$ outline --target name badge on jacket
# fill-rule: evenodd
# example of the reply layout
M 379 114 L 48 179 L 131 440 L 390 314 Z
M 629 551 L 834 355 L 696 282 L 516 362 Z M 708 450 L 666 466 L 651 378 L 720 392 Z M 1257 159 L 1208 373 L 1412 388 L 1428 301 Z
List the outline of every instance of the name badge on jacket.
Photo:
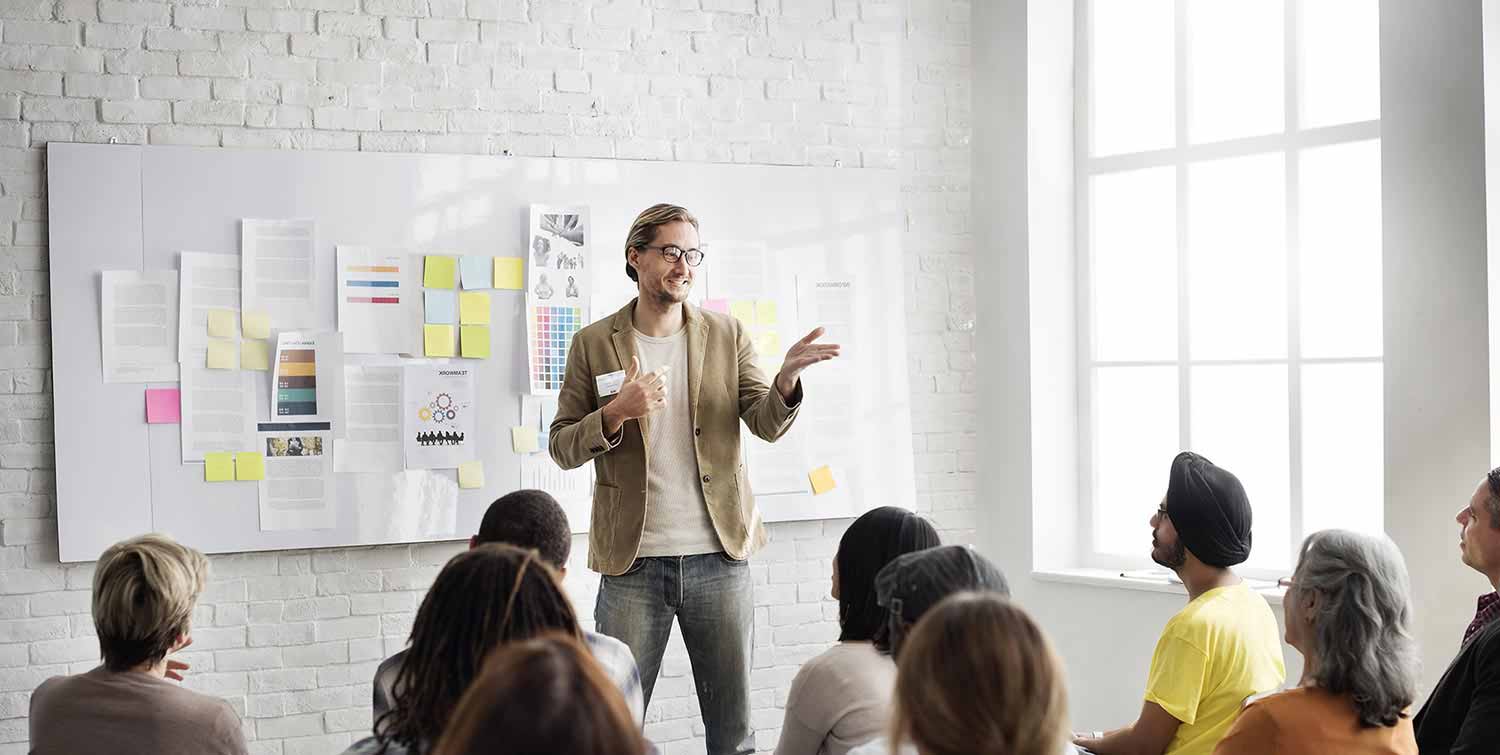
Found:
M 600 398 L 617 394 L 622 388 L 626 373 L 622 370 L 595 376 L 597 392 Z

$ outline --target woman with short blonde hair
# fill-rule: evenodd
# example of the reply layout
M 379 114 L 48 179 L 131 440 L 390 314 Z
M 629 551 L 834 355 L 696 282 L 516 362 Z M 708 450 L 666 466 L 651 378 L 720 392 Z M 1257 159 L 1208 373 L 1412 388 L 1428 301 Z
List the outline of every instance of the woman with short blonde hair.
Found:
M 160 534 L 149 534 L 114 544 L 97 561 L 93 582 L 92 612 L 103 664 L 85 674 L 47 679 L 32 693 L 29 722 L 31 752 L 37 755 L 61 754 L 76 755 L 239 755 L 248 751 L 239 718 L 224 700 L 182 688 L 170 680 L 180 681 L 188 665 L 168 657 L 191 644 L 191 620 L 196 601 L 206 583 L 210 565 L 202 553 Z
M 968 592 L 951 595 L 925 614 L 905 641 L 899 656 L 892 732 L 893 752 L 908 742 L 922 755 L 1060 755 L 1068 745 L 1066 690 L 1061 665 L 1045 635 L 1024 610 L 997 594 Z

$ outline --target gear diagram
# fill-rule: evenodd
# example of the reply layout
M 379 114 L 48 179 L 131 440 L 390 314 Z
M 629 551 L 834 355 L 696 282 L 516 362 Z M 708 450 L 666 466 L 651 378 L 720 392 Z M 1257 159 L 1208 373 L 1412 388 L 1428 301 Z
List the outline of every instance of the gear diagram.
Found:
M 443 392 L 437 394 L 428 406 L 420 408 L 418 414 L 420 419 L 438 424 L 448 424 L 456 421 L 459 407 L 450 394 Z

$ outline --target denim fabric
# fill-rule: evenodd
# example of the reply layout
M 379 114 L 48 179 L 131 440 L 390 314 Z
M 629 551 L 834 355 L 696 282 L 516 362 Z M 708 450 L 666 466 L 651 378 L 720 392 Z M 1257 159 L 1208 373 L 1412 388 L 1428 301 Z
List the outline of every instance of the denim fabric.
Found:
M 597 631 L 625 642 L 636 656 L 645 702 L 649 704 L 675 616 L 680 627 L 690 660 L 706 734 L 708 755 L 741 755 L 755 752 L 749 705 L 753 618 L 752 579 L 747 561 L 733 560 L 723 553 L 639 558 L 621 576 L 602 576 L 595 613 Z

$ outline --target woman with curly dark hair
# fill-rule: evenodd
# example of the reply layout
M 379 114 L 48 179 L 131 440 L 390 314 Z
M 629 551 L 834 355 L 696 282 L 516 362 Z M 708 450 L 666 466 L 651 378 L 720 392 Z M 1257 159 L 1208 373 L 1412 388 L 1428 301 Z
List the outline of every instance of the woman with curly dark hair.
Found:
M 393 707 L 375 722 L 373 736 L 355 743 L 344 755 L 425 755 L 438 740 L 463 695 L 478 674 L 485 656 L 506 643 L 527 640 L 552 631 L 576 638 L 582 635 L 574 612 L 552 571 L 535 552 L 501 544 L 479 546 L 453 557 L 442 569 L 418 610 L 411 633 L 409 650 L 393 685 Z

